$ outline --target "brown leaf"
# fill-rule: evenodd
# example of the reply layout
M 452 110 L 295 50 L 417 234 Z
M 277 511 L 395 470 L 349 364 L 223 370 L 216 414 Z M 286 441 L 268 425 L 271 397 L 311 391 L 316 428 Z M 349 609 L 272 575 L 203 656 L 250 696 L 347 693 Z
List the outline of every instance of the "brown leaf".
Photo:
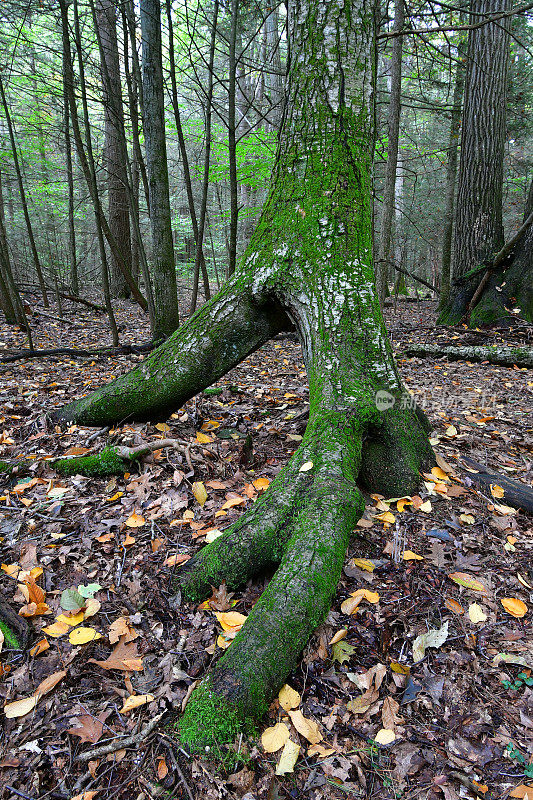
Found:
M 103 732 L 105 722 L 110 713 L 109 711 L 103 711 L 96 717 L 87 714 L 77 717 L 77 725 L 67 730 L 67 733 L 79 737 L 81 743 L 89 742 L 93 744 L 97 743 L 101 737 Z
M 93 663 L 107 670 L 140 671 L 143 669 L 142 660 L 137 651 L 137 647 L 135 642 L 126 643 L 122 636 L 110 656 L 105 660 L 89 659 L 88 663 Z

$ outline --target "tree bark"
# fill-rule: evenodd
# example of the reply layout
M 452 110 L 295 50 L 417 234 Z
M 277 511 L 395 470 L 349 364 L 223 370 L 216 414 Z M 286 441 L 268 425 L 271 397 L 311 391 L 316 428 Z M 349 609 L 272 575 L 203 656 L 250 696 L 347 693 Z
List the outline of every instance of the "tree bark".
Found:
M 289 6 L 290 65 L 286 106 L 271 190 L 260 220 L 238 270 L 225 287 L 136 369 L 96 392 L 61 409 L 53 419 L 97 426 L 131 416 L 139 419 L 164 416 L 212 382 L 279 331 L 296 329 L 302 345 L 310 386 L 310 420 L 300 447 L 253 508 L 187 564 L 180 583 L 186 597 L 197 600 L 222 580 L 236 588 L 267 567 L 278 569 L 234 642 L 189 701 L 179 728 L 179 738 L 193 750 L 218 749 L 246 727 L 246 721 L 261 716 L 295 664 L 310 634 L 326 615 L 341 571 L 347 543 L 365 504 L 357 482 L 394 497 L 415 491 L 420 471 L 434 462 L 422 413 L 410 408 L 392 354 L 375 290 L 372 257 L 372 206 L 371 177 L 374 135 L 373 83 L 375 44 L 375 8 L 372 0 L 330 0 L 326 3 L 295 0 Z
M 116 21 L 116 7 L 113 0 L 95 0 L 95 21 L 98 27 L 104 107 L 105 138 L 104 147 L 108 197 L 108 222 L 128 270 L 132 273 L 131 243 L 128 192 L 128 178 L 126 162 L 127 152 L 124 123 L 124 117 Z M 110 289 L 112 297 L 128 297 L 129 293 L 120 265 L 111 251 L 109 264 L 110 270 Z
M 168 169 L 166 146 L 164 98 L 161 41 L 161 16 L 159 0 L 140 0 L 142 41 L 143 95 L 144 99 L 143 122 L 150 201 L 150 218 L 152 237 L 152 252 L 153 284 L 155 313 L 153 334 L 155 339 L 170 335 L 178 327 L 179 321 L 176 278 L 170 208 Z
M 477 281 L 466 278 L 466 273 L 479 265 L 490 261 L 504 244 L 502 211 L 503 163 L 506 134 L 506 101 L 509 54 L 509 20 L 490 23 L 469 32 L 458 185 L 453 249 L 454 253 L 453 279 L 448 302 L 442 308 L 439 319 L 442 324 L 455 324 L 462 319 L 477 285 Z M 476 12 L 475 22 L 479 20 L 479 14 L 493 14 L 510 9 L 510 0 L 474 0 L 471 11 Z
M 442 357 L 451 360 L 466 360 L 476 362 L 487 362 L 491 364 L 511 367 L 515 366 L 533 368 L 533 347 L 520 347 L 468 346 L 458 346 L 420 345 L 414 344 L 403 350 L 404 354 L 408 356 L 441 358 Z
M 533 323 L 533 222 L 529 225 L 516 244 L 506 262 L 488 276 L 483 292 L 471 311 L 470 326 L 489 325 L 519 320 Z M 523 219 L 525 223 L 533 213 L 533 180 L 530 186 Z
M 403 37 L 397 37 L 393 39 L 391 60 L 390 99 L 388 109 L 388 136 L 387 159 L 379 244 L 379 258 L 376 269 L 376 287 L 380 301 L 383 302 L 387 295 L 390 257 L 392 240 L 392 232 L 395 203 L 395 195 L 399 142 L 399 132 L 401 109 L 402 56 L 403 42 Z M 404 26 L 404 0 L 395 0 L 394 24 L 393 31 L 402 30 Z

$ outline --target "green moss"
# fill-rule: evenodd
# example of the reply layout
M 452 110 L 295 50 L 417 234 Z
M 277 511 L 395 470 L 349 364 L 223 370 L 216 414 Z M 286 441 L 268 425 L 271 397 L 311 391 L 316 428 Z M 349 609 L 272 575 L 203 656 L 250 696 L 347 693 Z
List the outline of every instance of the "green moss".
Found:
M 207 678 L 195 691 L 188 702 L 184 714 L 177 724 L 176 733 L 181 743 L 194 753 L 201 753 L 215 760 L 227 763 L 238 756 L 226 746 L 233 744 L 240 734 L 248 736 L 253 734 L 255 729 L 253 720 L 250 716 L 244 715 L 241 707 L 222 698 L 213 691 L 210 678 Z
M 0 631 L 2 632 L 5 641 L 10 648 L 16 649 L 20 649 L 21 647 L 18 639 L 9 626 L 4 622 L 0 619 Z
M 73 458 L 59 459 L 52 461 L 51 464 L 54 469 L 64 475 L 72 475 L 79 474 L 91 477 L 96 477 L 120 474 L 126 472 L 131 466 L 131 462 L 121 458 L 113 448 L 105 448 L 101 453 Z
M 0 473 L 5 473 L 9 474 L 11 473 L 13 468 L 13 464 L 0 460 Z

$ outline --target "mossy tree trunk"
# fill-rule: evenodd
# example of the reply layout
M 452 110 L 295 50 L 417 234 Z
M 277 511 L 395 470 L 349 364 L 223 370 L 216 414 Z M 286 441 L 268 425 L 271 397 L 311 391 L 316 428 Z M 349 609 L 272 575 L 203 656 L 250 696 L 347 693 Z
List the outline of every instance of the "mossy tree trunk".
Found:
M 242 586 L 252 575 L 277 566 L 272 580 L 234 642 L 190 700 L 179 728 L 182 741 L 194 748 L 212 747 L 232 739 L 246 721 L 260 716 L 295 664 L 310 634 L 327 613 L 340 573 L 348 541 L 364 505 L 358 482 L 393 496 L 411 492 L 417 487 L 420 469 L 431 464 L 433 456 L 422 417 L 408 405 L 394 361 L 375 292 L 372 256 L 371 174 L 373 151 L 375 44 L 373 0 L 293 0 L 289 6 L 291 56 L 285 110 L 271 192 L 240 268 L 225 287 L 136 369 L 100 390 L 60 410 L 55 419 L 97 426 L 121 419 L 165 416 L 281 330 L 295 329 L 300 337 L 310 385 L 310 419 L 303 441 L 291 460 L 252 509 L 186 565 L 181 582 L 185 597 L 199 600 L 224 580 L 231 587 Z
M 480 298 L 472 310 L 470 321 L 471 327 L 507 322 L 511 319 L 524 320 L 533 324 L 533 223 L 528 228 L 517 243 L 503 270 L 494 272 Z M 533 180 L 529 189 L 523 221 L 527 220 L 533 212 Z

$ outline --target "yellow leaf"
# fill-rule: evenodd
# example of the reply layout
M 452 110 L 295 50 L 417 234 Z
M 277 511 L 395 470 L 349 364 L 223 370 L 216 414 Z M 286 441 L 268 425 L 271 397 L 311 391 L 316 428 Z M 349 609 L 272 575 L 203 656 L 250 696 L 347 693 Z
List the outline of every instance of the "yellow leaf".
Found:
M 280 706 L 286 711 L 296 708 L 300 704 L 301 698 L 299 693 L 287 684 L 285 684 L 280 691 L 278 695 Z
M 406 505 L 412 505 L 412 500 L 407 498 L 400 498 L 397 502 L 397 509 L 400 513 L 404 511 Z
M 362 596 L 356 597 L 351 596 L 343 601 L 341 605 L 341 613 L 349 615 L 355 613 L 362 600 Z
M 470 524 L 468 525 L 474 524 L 475 520 L 475 518 L 473 515 L 469 514 L 461 513 L 459 519 L 466 524 Z
M 120 713 L 126 713 L 138 707 L 148 703 L 154 700 L 154 696 L 150 694 L 145 694 L 143 695 L 132 695 L 127 698 L 124 703 L 121 709 L 120 708 Z
M 486 593 L 485 586 L 479 581 L 469 574 L 462 572 L 456 572 L 448 575 L 448 577 L 457 584 L 471 590 Z
M 124 539 L 122 543 L 124 547 L 130 546 L 134 544 L 136 540 L 129 532 Z
M 169 425 L 161 422 L 156 424 L 155 427 L 158 431 L 167 433 L 171 429 Z
M 207 444 L 212 442 L 213 441 L 212 437 L 206 434 L 199 432 L 197 432 L 196 437 L 196 442 L 202 444 Z
M 503 607 L 508 613 L 514 617 L 519 618 L 523 617 L 527 613 L 528 609 L 527 605 L 522 601 L 516 598 L 504 597 L 506 598 L 501 598 L 501 603 Z
M 124 492 L 120 491 L 118 491 L 112 496 L 108 498 L 106 498 L 106 502 L 110 503 L 115 501 L 119 499 L 123 496 Z
M 352 593 L 351 594 L 352 597 L 357 598 L 361 597 L 363 599 L 372 604 L 378 603 L 380 598 L 379 593 L 371 591 L 367 589 L 359 589 Z
M 374 518 L 385 523 L 391 524 L 395 522 L 395 517 L 393 513 L 389 511 L 386 511 L 382 513 L 374 516 Z
M 194 482 L 192 486 L 192 491 L 194 496 L 198 503 L 202 506 L 204 505 L 207 499 L 207 492 L 203 483 L 204 482 Z
M 44 637 L 38 641 L 29 651 L 30 655 L 34 657 L 40 654 L 49 648 L 49 644 L 47 639 Z
M 320 758 L 325 758 L 330 756 L 336 752 L 334 748 L 325 746 L 320 744 L 316 744 L 310 746 L 307 750 L 307 756 L 310 757 L 316 756 Z
M 226 501 L 221 508 L 220 511 L 224 511 L 233 507 L 240 505 L 244 505 L 246 501 L 244 497 L 234 497 Z
M 504 488 L 496 484 L 491 484 L 490 487 L 491 494 L 494 498 L 498 499 L 502 499 L 503 498 L 505 493 Z
M 125 525 L 131 528 L 135 528 L 140 527 L 144 525 L 146 521 L 144 517 L 135 512 L 125 521 Z
M 487 614 L 483 610 L 481 606 L 476 603 L 469 604 L 468 614 L 470 619 L 472 623 L 476 624 L 487 620 Z
M 331 639 L 328 644 L 331 645 L 335 644 L 340 641 L 346 638 L 348 632 L 346 628 L 345 628 L 338 630 Z
M 86 605 L 84 614 L 82 619 L 87 619 L 93 616 L 100 610 L 101 604 L 96 598 L 88 598 L 86 601 Z
M 391 663 L 391 670 L 397 674 L 410 675 L 410 667 L 401 663 L 393 661 Z
M 268 487 L 270 484 L 270 480 L 266 478 L 262 477 L 263 478 L 258 478 L 257 480 L 253 481 L 253 486 L 259 491 L 265 491 Z
M 24 716 L 31 712 L 34 708 L 38 700 L 37 696 L 31 696 L 20 700 L 9 703 L 4 706 L 4 713 L 7 719 L 18 718 Z
M 381 728 L 374 737 L 374 741 L 381 745 L 385 745 L 390 744 L 395 741 L 396 735 L 394 731 L 389 729 Z
M 403 554 L 403 560 L 409 561 L 412 560 L 423 560 L 423 557 L 414 552 L 410 550 L 406 550 Z
M 445 481 L 445 482 L 449 481 L 449 479 L 445 471 L 438 466 L 432 468 L 431 473 L 434 477 L 441 481 Z
M 432 509 L 432 506 L 430 500 L 428 500 L 424 502 L 419 506 L 419 510 L 423 511 L 425 513 L 430 513 Z
M 101 634 L 94 629 L 87 627 L 80 627 L 73 630 L 69 635 L 69 642 L 74 645 L 82 645 L 101 638 Z
M 216 612 L 215 615 L 224 631 L 228 632 L 239 631 L 242 627 L 247 617 L 239 612 L 230 611 L 228 612 Z
M 299 468 L 299 472 L 305 472 L 310 471 L 313 467 L 314 465 L 313 461 L 308 461 L 304 463 L 303 463 L 301 467 Z
M 266 729 L 262 734 L 261 741 L 265 752 L 270 753 L 276 752 L 282 748 L 289 738 L 290 733 L 288 727 L 284 723 L 278 722 L 277 724 Z
M 41 633 L 57 638 L 65 634 L 70 630 L 70 626 L 65 623 L 56 621 L 51 625 L 43 628 Z
M 70 627 L 73 627 L 81 623 L 84 619 L 84 611 L 80 611 L 74 615 L 70 616 L 66 614 L 61 614 L 56 618 L 56 622 L 60 623 L 65 624 Z
M 293 772 L 301 747 L 291 740 L 289 738 L 284 747 L 280 760 L 276 769 L 276 775 L 284 775 Z
M 308 740 L 312 744 L 316 744 L 321 741 L 323 737 L 318 727 L 317 723 L 312 720 L 305 718 L 300 710 L 287 710 L 292 723 L 298 732 Z
M 354 558 L 351 563 L 358 568 L 368 572 L 373 572 L 375 568 L 374 562 L 368 559 L 364 559 Z
M 457 430 L 455 426 L 451 425 L 446 429 L 445 435 L 448 437 L 455 437 L 457 434 Z

